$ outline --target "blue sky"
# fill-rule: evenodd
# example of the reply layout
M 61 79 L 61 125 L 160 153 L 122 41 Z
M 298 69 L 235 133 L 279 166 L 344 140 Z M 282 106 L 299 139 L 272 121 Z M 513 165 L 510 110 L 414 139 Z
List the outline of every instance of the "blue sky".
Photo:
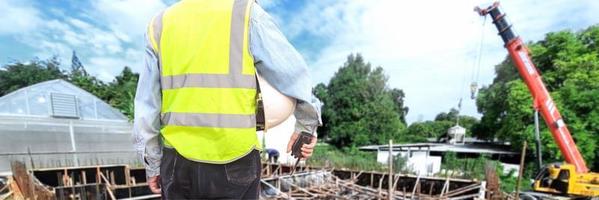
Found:
M 501 61 L 506 54 L 492 24 L 487 19 L 486 23 L 471 10 L 477 5 L 488 5 L 491 1 L 467 0 L 454 1 L 438 0 L 400 1 L 394 0 L 259 0 L 260 4 L 274 17 L 281 29 L 305 58 L 310 67 L 315 84 L 328 81 L 350 53 L 360 53 L 375 66 L 382 66 L 389 77 L 389 87 L 402 88 L 406 93 L 406 103 L 410 108 L 408 122 L 432 119 L 438 113 L 455 107 L 460 97 L 464 99 L 462 113 L 478 116 L 474 102 L 470 100 L 468 88 L 471 81 L 477 81 L 479 85 L 489 85 L 494 77 L 493 66 Z M 92 0 L 88 1 L 64 0 L 0 0 L 0 64 L 30 60 L 34 58 L 46 59 L 56 54 L 63 62 L 66 70 L 70 65 L 71 52 L 75 50 L 88 71 L 103 80 L 109 81 L 122 70 L 122 66 L 129 66 L 136 70 L 142 66 L 143 36 L 147 22 L 156 12 L 177 1 L 175 0 Z M 599 23 L 599 0 L 503 0 L 502 5 L 516 31 L 527 41 L 539 40 L 548 32 L 568 29 L 577 30 Z M 480 72 L 478 76 L 474 75 L 479 69 L 475 65 L 481 40 L 483 44 Z

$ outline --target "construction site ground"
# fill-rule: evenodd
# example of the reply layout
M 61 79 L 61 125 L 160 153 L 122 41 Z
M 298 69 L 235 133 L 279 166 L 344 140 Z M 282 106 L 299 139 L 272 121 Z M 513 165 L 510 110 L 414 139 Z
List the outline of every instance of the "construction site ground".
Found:
M 388 173 L 369 171 L 356 171 L 352 170 L 302 167 L 297 167 L 292 174 L 293 167 L 279 164 L 263 164 L 261 184 L 261 199 L 450 199 L 454 200 L 469 199 L 483 199 L 488 198 L 488 194 L 485 181 L 450 178 L 446 177 L 429 177 L 400 174 L 391 174 L 391 181 Z M 92 199 L 160 199 L 160 194 L 152 194 L 147 186 L 144 168 L 132 168 L 127 165 L 111 165 L 38 169 L 28 170 L 23 163 L 15 162 L 12 165 L 12 174 L 4 177 L 3 182 L 0 186 L 0 200 L 9 199 L 77 199 L 85 200 Z

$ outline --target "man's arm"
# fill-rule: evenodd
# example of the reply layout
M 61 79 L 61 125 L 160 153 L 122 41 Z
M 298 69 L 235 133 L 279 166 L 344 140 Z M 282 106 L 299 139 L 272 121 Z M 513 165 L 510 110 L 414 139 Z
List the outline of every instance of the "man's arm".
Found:
M 140 73 L 135 100 L 135 114 L 133 129 L 135 148 L 141 160 L 145 165 L 147 177 L 157 177 L 160 173 L 160 160 L 162 156 L 162 152 L 160 138 L 160 118 L 161 98 L 160 83 L 159 62 L 147 35 L 146 38 L 146 47 L 144 57 L 145 64 Z
M 294 114 L 296 118 L 295 133 L 306 131 L 313 133 L 316 131 L 316 127 L 321 124 L 320 117 L 320 101 L 311 94 L 312 84 L 307 65 L 302 57 L 281 32 L 271 17 L 258 5 L 253 4 L 250 20 L 250 48 L 255 60 L 255 65 L 258 73 L 280 92 L 297 100 L 297 102 Z

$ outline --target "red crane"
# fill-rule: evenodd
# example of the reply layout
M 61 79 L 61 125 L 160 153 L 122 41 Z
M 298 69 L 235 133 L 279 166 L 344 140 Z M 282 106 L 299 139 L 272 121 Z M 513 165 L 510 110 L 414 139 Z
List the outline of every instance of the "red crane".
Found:
M 505 18 L 505 14 L 498 9 L 499 3 L 497 2 L 485 9 L 477 8 L 477 12 L 482 16 L 489 14 L 492 18 L 493 22 L 498 30 L 501 37 L 509 54 L 517 68 L 519 73 L 528 87 L 532 95 L 535 109 L 539 110 L 551 132 L 553 137 L 565 159 L 565 161 L 575 166 L 577 172 L 584 173 L 589 171 L 584 160 L 572 138 L 567 126 L 563 120 L 561 115 L 544 84 L 541 76 L 529 55 L 529 51 L 519 36 L 516 36 Z

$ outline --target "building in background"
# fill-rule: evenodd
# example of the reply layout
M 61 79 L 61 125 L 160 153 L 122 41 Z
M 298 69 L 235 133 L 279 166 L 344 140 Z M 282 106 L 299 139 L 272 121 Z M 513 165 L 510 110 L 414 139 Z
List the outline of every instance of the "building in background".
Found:
M 0 172 L 10 171 L 10 161 L 15 160 L 22 161 L 32 168 L 38 168 L 93 165 L 102 164 L 137 164 L 137 159 L 133 149 L 131 137 L 131 125 L 126 116 L 97 97 L 82 89 L 64 80 L 52 80 L 25 87 L 1 97 L 0 99 Z
M 395 156 L 400 156 L 405 158 L 407 169 L 417 174 L 430 176 L 440 173 L 444 156 L 449 152 L 453 152 L 459 158 L 477 158 L 484 155 L 493 160 L 499 161 L 503 168 L 504 174 L 510 171 L 519 169 L 519 164 L 520 152 L 512 151 L 509 145 L 504 143 L 480 140 L 473 138 L 469 138 L 465 137 L 465 129 L 458 125 L 448 129 L 447 138 L 439 141 L 435 138 L 430 139 L 424 143 L 398 144 L 394 144 L 391 151 L 388 145 L 373 145 L 360 147 L 360 150 L 365 151 L 376 152 L 378 163 L 387 164 L 390 152 Z

